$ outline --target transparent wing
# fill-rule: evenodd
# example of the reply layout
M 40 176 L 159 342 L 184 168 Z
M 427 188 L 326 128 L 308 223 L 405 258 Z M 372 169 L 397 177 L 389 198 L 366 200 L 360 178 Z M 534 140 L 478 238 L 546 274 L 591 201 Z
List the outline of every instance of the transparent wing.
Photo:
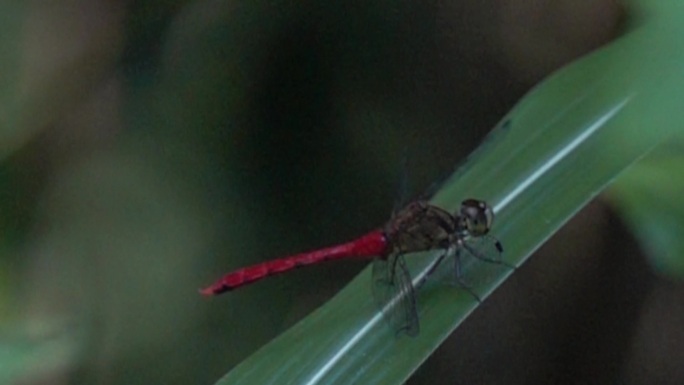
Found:
M 404 332 L 411 337 L 419 333 L 419 323 L 415 295 L 410 276 L 402 254 L 394 254 L 385 259 L 379 258 L 373 261 L 372 276 L 372 288 L 374 300 L 392 329 L 398 334 Z
M 409 189 L 408 166 L 408 147 L 405 147 L 403 153 L 402 160 L 402 164 L 400 170 L 398 189 L 398 194 L 395 199 L 394 206 L 392 212 L 393 217 L 405 206 L 408 200 Z

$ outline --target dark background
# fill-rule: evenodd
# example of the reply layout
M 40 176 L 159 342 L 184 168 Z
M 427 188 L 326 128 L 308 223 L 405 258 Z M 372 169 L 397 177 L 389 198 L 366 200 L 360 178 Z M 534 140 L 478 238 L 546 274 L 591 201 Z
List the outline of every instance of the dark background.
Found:
M 349 239 L 385 222 L 397 201 L 420 194 L 454 168 L 525 92 L 555 69 L 618 36 L 626 15 L 616 1 L 551 1 L 353 2 L 101 1 L 70 0 L 0 7 L 8 17 L 1 89 L 7 115 L 0 168 L 2 225 L 0 306 L 5 362 L 20 373 L 13 381 L 22 384 L 208 384 L 337 293 L 367 262 L 334 263 L 273 278 L 219 300 L 206 301 L 194 291 L 233 267 Z M 681 383 L 682 285 L 655 276 L 617 216 L 599 201 L 590 204 L 490 297 L 411 378 L 410 384 L 488 384 Z M 399 188 L 403 173 L 408 174 L 408 193 Z

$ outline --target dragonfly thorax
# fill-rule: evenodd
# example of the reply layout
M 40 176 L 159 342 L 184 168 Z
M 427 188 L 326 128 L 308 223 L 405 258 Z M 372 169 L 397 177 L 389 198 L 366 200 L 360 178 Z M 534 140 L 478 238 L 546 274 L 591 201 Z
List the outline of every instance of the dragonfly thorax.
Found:
M 458 231 L 458 225 L 451 214 L 440 208 L 423 201 L 415 201 L 400 210 L 385 226 L 384 231 L 393 252 L 408 253 L 448 247 L 453 241 L 453 237 Z

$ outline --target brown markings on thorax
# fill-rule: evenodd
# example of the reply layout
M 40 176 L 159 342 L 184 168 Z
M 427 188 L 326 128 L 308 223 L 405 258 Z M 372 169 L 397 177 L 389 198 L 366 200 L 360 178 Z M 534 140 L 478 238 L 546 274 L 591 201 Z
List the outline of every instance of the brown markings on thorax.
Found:
M 425 201 L 416 201 L 411 203 L 398 212 L 386 223 L 384 230 L 388 240 L 390 252 L 406 253 L 422 251 L 448 247 L 456 233 L 457 223 L 455 217 L 446 211 Z

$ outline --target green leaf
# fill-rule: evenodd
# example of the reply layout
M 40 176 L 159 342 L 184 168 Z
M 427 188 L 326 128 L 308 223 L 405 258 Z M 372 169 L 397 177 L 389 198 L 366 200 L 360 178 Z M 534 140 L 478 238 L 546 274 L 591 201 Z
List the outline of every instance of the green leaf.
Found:
M 627 168 L 672 134 L 679 127 L 680 97 L 683 80 L 681 65 L 684 61 L 684 51 L 676 49 L 682 30 L 682 5 L 660 1 L 656 6 L 644 1 L 628 24 L 628 32 L 610 45 L 578 61 L 555 74 L 531 92 L 505 117 L 483 145 L 435 196 L 434 203 L 452 211 L 457 209 L 462 199 L 470 197 L 487 200 L 494 207 L 497 217 L 493 233 L 504 245 L 506 262 L 520 264 L 571 217 Z M 370 297 L 370 277 L 367 269 L 329 302 L 229 372 L 218 384 L 402 384 L 478 304 L 464 290 L 432 284 L 419 292 L 421 331 L 418 337 L 393 336 L 382 320 Z M 484 264 L 473 264 L 466 267 L 465 276 L 482 297 L 486 297 L 512 272 L 507 268 Z M 411 271 L 418 278 L 436 254 L 409 256 Z
M 684 188 L 684 178 L 679 177 L 684 166 L 681 142 L 665 148 L 660 148 L 645 160 L 635 165 L 611 187 L 609 197 L 641 244 L 657 271 L 676 278 L 684 278 L 684 219 L 684 199 L 682 195 Z

